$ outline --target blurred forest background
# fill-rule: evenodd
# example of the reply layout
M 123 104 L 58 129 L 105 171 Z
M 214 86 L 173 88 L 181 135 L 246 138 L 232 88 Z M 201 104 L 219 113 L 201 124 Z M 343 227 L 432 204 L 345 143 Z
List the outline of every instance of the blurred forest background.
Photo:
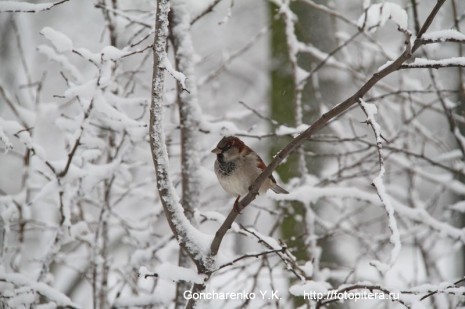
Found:
M 183 308 L 187 302 L 182 293 L 201 280 L 193 264 L 182 251 L 168 224 L 157 188 L 149 141 L 149 124 L 156 0 L 64 0 L 56 3 L 0 1 L 0 308 Z M 280 165 L 274 174 L 291 194 L 259 196 L 239 217 L 223 242 L 205 289 L 220 292 L 256 292 L 255 300 L 214 300 L 197 302 L 200 308 L 458 308 L 465 306 L 463 294 L 465 226 L 465 108 L 464 55 L 465 1 L 447 0 L 441 5 L 414 55 L 398 70 L 378 82 L 356 106 L 327 125 Z M 235 201 L 222 190 L 213 171 L 214 155 L 209 152 L 224 135 L 237 135 L 269 162 L 277 152 L 321 115 L 356 92 L 369 79 L 403 53 L 407 41 L 413 41 L 439 1 L 427 0 L 371 1 L 255 0 L 173 0 L 170 19 L 163 107 L 163 125 L 172 183 L 193 226 L 207 235 L 214 235 Z M 302 299 L 303 291 L 399 293 L 400 299 L 352 301 Z M 259 297 L 259 291 L 278 291 L 280 300 Z M 372 184 L 380 176 L 385 192 Z M 188 78 L 184 87 L 176 80 L 182 80 L 178 70 Z M 406 30 L 402 25 L 404 11 L 407 17 Z

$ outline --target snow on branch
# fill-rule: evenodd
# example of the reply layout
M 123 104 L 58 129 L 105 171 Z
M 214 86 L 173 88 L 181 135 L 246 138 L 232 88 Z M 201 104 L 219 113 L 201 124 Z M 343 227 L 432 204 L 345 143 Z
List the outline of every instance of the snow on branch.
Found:
M 386 265 L 378 261 L 374 261 L 371 263 L 381 271 L 385 272 L 392 266 L 399 256 L 401 248 L 401 244 L 400 235 L 394 213 L 394 208 L 388 195 L 384 184 L 383 179 L 385 172 L 384 157 L 383 159 L 381 128 L 376 120 L 375 116 L 377 113 L 377 109 L 375 105 L 370 103 L 366 103 L 363 99 L 360 99 L 360 105 L 367 117 L 366 123 L 371 127 L 374 133 L 376 141 L 376 148 L 377 146 L 380 169 L 378 176 L 373 179 L 373 184 L 382 203 L 383 204 L 388 215 L 388 225 L 391 232 L 390 242 L 393 246 L 392 253 L 391 251 L 390 265 Z
M 69 59 L 65 56 L 57 53 L 52 47 L 45 45 L 41 45 L 37 47 L 38 52 L 42 53 L 52 61 L 56 62 L 63 67 L 63 70 L 67 72 L 75 82 L 81 82 L 83 81 L 83 77 L 81 73 L 75 65 L 71 63 Z
M 165 52 L 165 55 L 162 57 L 161 68 L 167 70 L 172 77 L 179 82 L 182 87 L 183 90 L 188 91 L 186 87 L 186 76 L 182 73 L 174 69 L 168 57 Z
M 73 303 L 68 297 L 61 292 L 55 289 L 44 283 L 40 282 L 30 279 L 23 275 L 17 273 L 15 274 L 11 273 L 9 274 L 0 274 L 0 282 L 10 283 L 16 286 L 26 286 L 57 304 L 59 306 L 74 308 L 81 308 L 77 304 Z
M 377 205 L 381 202 L 379 196 L 351 186 L 347 187 L 341 186 L 315 187 L 315 183 L 307 182 L 293 188 L 289 195 L 274 195 L 273 199 L 280 201 L 284 200 L 289 201 L 298 201 L 306 204 L 315 203 L 324 198 L 352 199 L 366 202 L 373 205 Z M 425 210 L 420 208 L 416 209 L 411 208 L 390 196 L 390 200 L 396 211 L 400 216 L 414 222 L 423 224 L 433 230 L 437 231 L 442 235 L 447 236 L 453 240 L 465 242 L 465 230 L 457 228 L 439 220 L 432 216 Z M 395 155 L 389 158 L 396 159 Z M 401 161 L 396 161 L 396 163 L 401 164 Z M 404 163 L 409 165 L 409 162 Z
M 56 6 L 69 1 L 70 0 L 61 0 L 61 1 L 45 3 L 33 3 L 14 1 L 0 1 L 0 12 L 30 13 L 35 13 L 43 11 L 49 10 L 55 6 Z
M 158 5 L 156 19 L 156 34 L 153 47 L 154 61 L 153 66 L 152 95 L 150 113 L 150 138 L 151 150 L 157 178 L 157 186 L 158 190 L 168 222 L 176 238 L 181 245 L 188 253 L 199 268 L 208 269 L 212 267 L 211 262 L 208 257 L 209 247 L 211 240 L 210 236 L 201 232 L 194 227 L 185 216 L 184 211 L 169 175 L 169 161 L 163 127 L 163 102 L 165 67 L 164 57 L 166 57 L 166 44 L 168 33 L 168 13 L 170 10 L 170 5 L 168 0 L 158 1 Z
M 9 136 L 15 135 L 25 130 L 25 128 L 15 121 L 11 120 L 6 120 L 1 117 L 0 118 L 0 142 L 1 142 L 6 146 L 5 151 L 6 154 L 8 151 L 13 149 L 13 145 L 10 141 L 7 135 L 11 135 Z
M 190 268 L 182 267 L 178 266 L 168 263 L 162 263 L 156 267 L 154 272 L 149 271 L 146 267 L 141 267 L 139 270 L 139 277 L 147 278 L 148 277 L 155 277 L 166 280 L 175 282 L 180 281 L 195 283 L 203 283 L 206 277 L 206 276 L 198 273 L 194 270 Z
M 389 2 L 382 3 L 371 5 L 359 19 L 358 21 L 358 25 L 360 29 L 366 29 L 371 32 L 377 31 L 377 28 L 382 26 L 389 20 L 391 20 L 398 25 L 399 29 L 403 31 L 407 30 L 408 20 L 408 16 L 406 11 L 402 7 L 395 3 Z
M 45 27 L 39 32 L 46 38 L 50 41 L 57 51 L 63 53 L 61 52 L 71 51 L 73 47 L 73 43 L 72 43 L 71 39 L 61 32 L 60 32 L 49 27 Z
M 453 29 L 448 29 L 446 30 L 433 31 L 425 33 L 421 38 L 421 41 L 426 44 L 432 43 L 447 42 L 455 42 L 464 43 L 465 41 L 465 34 Z
M 177 94 L 177 99 L 181 131 L 181 166 L 182 188 L 182 205 L 189 220 L 193 219 L 194 210 L 200 208 L 200 199 L 202 192 L 201 179 L 201 175 L 198 167 L 201 166 L 201 157 L 199 133 L 200 124 L 202 120 L 202 113 L 198 101 L 198 92 L 195 75 L 195 64 L 194 57 L 195 53 L 190 30 L 191 26 L 190 19 L 190 14 L 187 5 L 187 1 L 175 1 L 172 6 L 172 15 L 170 27 L 171 35 L 171 41 L 173 45 L 177 70 L 173 69 L 167 55 L 165 55 L 165 67 L 172 76 L 178 81 Z M 176 308 L 180 308 L 186 305 L 187 301 L 182 295 L 183 292 L 190 289 L 190 285 L 185 282 L 178 282 L 176 289 Z M 183 266 L 187 267 L 191 264 L 185 251 L 179 252 L 179 266 Z M 203 280 L 195 282 L 197 284 L 203 284 Z M 177 71 L 183 71 L 184 74 Z
M 433 68 L 435 69 L 451 67 L 465 67 L 465 57 L 452 57 L 450 58 L 437 60 L 433 60 L 422 58 L 415 58 L 414 62 L 409 64 L 403 64 L 400 69 L 422 68 Z
M 300 146 L 314 135 L 318 131 L 324 127 L 333 119 L 345 113 L 353 106 L 359 102 L 360 98 L 364 96 L 371 88 L 389 74 L 399 69 L 404 62 L 411 58 L 413 52 L 420 46 L 416 44 L 411 48 L 407 48 L 391 63 L 374 75 L 351 96 L 342 102 L 338 104 L 322 115 L 317 119 L 303 132 L 296 137 L 279 152 L 256 180 L 252 184 L 249 189 L 249 193 L 241 199 L 237 208 L 239 212 L 246 207 L 255 199 L 258 194 L 259 189 L 262 184 L 272 173 L 278 166 L 285 159 Z M 212 255 L 216 255 L 221 244 L 223 238 L 225 234 L 237 217 L 237 211 L 233 210 L 229 214 L 217 232 L 211 246 L 211 251 Z M 423 34 L 429 27 L 445 0 L 439 0 L 431 11 L 421 30 Z M 410 41 L 406 44 L 410 47 Z M 397 250 L 392 252 L 396 254 Z

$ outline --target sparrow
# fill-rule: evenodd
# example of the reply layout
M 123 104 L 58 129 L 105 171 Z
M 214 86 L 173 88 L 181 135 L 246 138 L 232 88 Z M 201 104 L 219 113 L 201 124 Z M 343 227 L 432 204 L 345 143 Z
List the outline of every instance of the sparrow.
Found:
M 214 165 L 214 170 L 220 184 L 225 191 L 237 197 L 233 208 L 237 211 L 239 197 L 247 194 L 251 185 L 262 172 L 267 167 L 259 155 L 238 138 L 234 136 L 228 136 L 222 138 L 217 145 L 211 152 L 217 155 Z M 271 174 L 263 183 L 259 190 L 259 195 L 270 189 L 279 194 L 286 194 L 290 193 L 278 185 L 274 177 Z

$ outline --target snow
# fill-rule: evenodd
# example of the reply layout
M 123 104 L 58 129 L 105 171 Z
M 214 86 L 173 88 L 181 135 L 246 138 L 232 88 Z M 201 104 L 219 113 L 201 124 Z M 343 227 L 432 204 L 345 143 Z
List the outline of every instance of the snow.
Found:
M 442 153 L 439 155 L 432 157 L 432 160 L 439 162 L 444 162 L 457 160 L 461 158 L 462 156 L 462 154 L 460 150 L 459 149 L 455 149 L 447 152 Z
M 120 108 L 127 107 L 134 108 L 134 106 L 144 106 L 144 107 L 149 105 L 149 99 L 146 97 L 125 97 L 119 96 L 111 92 L 105 92 L 104 95 L 106 100 L 119 107 Z
M 299 134 L 306 130 L 308 127 L 308 125 L 304 124 L 303 124 L 296 127 L 289 127 L 285 125 L 281 125 L 276 129 L 275 133 L 279 136 L 288 135 L 292 135 Z
M 400 253 L 401 247 L 400 234 L 398 229 L 396 220 L 394 216 L 394 208 L 391 203 L 391 199 L 387 193 L 383 181 L 384 171 L 372 181 L 373 182 L 384 205 L 388 214 L 388 222 L 391 233 L 390 241 L 393 245 L 393 249 L 391 253 L 391 257 L 390 261 L 391 265 L 396 261 Z
M 36 305 L 36 309 L 56 309 L 57 307 L 58 306 L 54 303 L 44 303 L 46 304 L 42 304 Z
M 102 151 L 98 149 L 86 149 L 81 153 L 81 157 L 85 160 L 88 161 L 92 161 L 97 159 L 102 155 Z
M 29 204 L 29 206 L 31 206 L 45 198 L 51 196 L 53 192 L 57 192 L 56 191 L 59 187 L 59 186 L 56 180 L 51 180 L 50 182 L 43 186 L 33 199 Z
M 220 224 L 227 218 L 222 214 L 218 212 L 214 211 L 203 211 L 202 213 L 201 211 L 202 216 L 210 220 L 218 222 Z M 238 233 L 241 230 L 239 225 L 235 222 L 233 222 L 231 226 L 231 231 L 234 232 Z M 195 212 L 198 214 L 200 214 L 199 212 Z
M 137 121 L 131 118 L 126 114 L 120 111 L 111 105 L 105 98 L 100 91 L 93 92 L 93 85 L 89 85 L 89 89 L 87 86 L 79 89 L 81 90 L 85 90 L 81 93 L 85 93 L 87 97 L 93 94 L 93 99 L 95 112 L 101 115 L 100 120 L 105 123 L 111 127 L 118 128 L 135 128 L 139 127 L 145 130 L 146 124 L 142 122 Z M 128 133 L 132 133 L 133 131 L 128 130 Z
M 426 308 L 424 304 L 420 301 L 416 301 L 418 302 L 414 302 L 410 308 L 413 309 L 424 309 Z
M 310 280 L 305 282 L 293 285 L 289 289 L 290 294 L 294 295 L 295 296 L 304 296 L 304 293 L 313 293 L 311 292 L 327 294 L 326 293 L 331 289 L 331 285 L 327 282 Z
M 310 165 L 318 161 L 316 174 L 295 178 L 285 185 L 291 194 L 263 196 L 233 222 L 216 257 L 209 257 L 213 235 L 230 210 L 233 200 L 224 197 L 212 168 L 214 157 L 209 151 L 222 135 L 243 134 L 248 145 L 264 154 L 278 139 L 283 142 L 306 129 L 311 117 L 295 124 L 268 121 L 236 103 L 242 100 L 258 112 L 268 115 L 269 68 L 280 69 L 279 63 L 270 62 L 268 13 L 266 3 L 253 1 L 219 2 L 213 10 L 191 27 L 191 19 L 216 0 L 172 0 L 171 40 L 179 39 L 178 50 L 171 43 L 154 46 L 163 54 L 164 88 L 155 88 L 154 95 L 160 95 L 157 116 L 163 111 L 154 136 L 148 134 L 153 51 L 143 48 L 153 42 L 154 2 L 141 2 L 135 7 L 107 7 L 108 11 L 72 2 L 40 15 L 24 14 L 14 18 L 18 33 L 13 29 L 12 44 L 6 44 L 3 78 L 6 96 L 16 109 L 0 105 L 0 152 L 10 149 L 7 155 L 0 153 L 0 243 L 0 273 L 32 274 L 29 280 L 56 287 L 85 309 L 92 306 L 92 292 L 105 294 L 108 301 L 95 307 L 172 307 L 176 284 L 204 283 L 195 266 L 187 257 L 187 265 L 178 265 L 179 242 L 214 274 L 207 280 L 208 288 L 229 291 L 256 283 L 254 290 L 279 290 L 281 306 L 293 306 L 287 294 L 329 290 L 328 282 L 348 282 L 334 289 L 352 286 L 365 279 L 392 291 L 419 292 L 405 297 L 407 306 L 421 306 L 419 299 L 427 289 L 441 289 L 439 308 L 450 296 L 447 292 L 463 293 L 462 289 L 436 283 L 455 275 L 453 252 L 459 252 L 465 241 L 465 228 L 454 225 L 454 217 L 465 211 L 464 203 L 450 198 L 465 191 L 465 184 L 448 169 L 464 170 L 462 154 L 451 136 L 463 142 L 461 131 L 450 132 L 429 76 L 398 70 L 394 79 L 383 80 L 370 90 L 370 98 L 387 95 L 373 105 L 364 102 L 369 121 L 381 146 L 381 131 L 398 151 L 385 149 L 385 169 L 379 170 L 373 136 L 356 109 L 330 123 L 313 144 L 320 149 L 304 152 Z M 347 14 L 383 1 L 337 2 L 311 6 L 340 20 L 336 34 L 337 52 L 330 55 L 318 39 L 310 45 L 296 39 L 308 32 L 296 18 L 292 1 L 277 0 L 279 18 L 287 18 L 285 35 L 293 60 L 308 56 L 323 64 L 312 76 L 317 95 L 316 109 L 322 114 L 360 87 L 375 64 L 382 71 L 402 48 L 404 41 L 390 39 L 394 26 L 373 37 L 365 28 L 351 43 L 354 23 Z M 1 282 L 0 290 L 7 286 L 9 307 L 65 308 L 28 286 Z M 306 228 L 300 236 L 307 246 L 309 261 L 298 259 L 287 250 L 280 250 L 289 239 L 280 240 L 281 214 L 290 216 Z M 453 30 L 424 33 L 420 42 L 462 40 L 464 35 Z M 318 247 L 317 240 L 328 237 L 334 240 L 338 263 L 325 264 L 326 247 Z M 290 75 L 303 87 L 311 68 L 297 60 Z M 397 219 L 402 245 L 408 244 L 391 270 L 398 243 L 391 220 Z M 233 267 L 218 268 L 245 255 L 267 252 L 269 246 L 281 251 L 264 257 L 240 259 Z M 425 258 L 438 263 L 437 272 L 430 272 L 415 251 L 426 244 Z M 155 172 L 147 139 L 155 137 L 154 151 L 161 150 L 160 164 Z M 428 61 L 438 61 L 450 56 L 449 49 L 437 48 Z M 305 203 L 305 216 L 293 212 L 287 205 L 295 200 Z M 402 10 L 387 17 L 380 12 L 376 24 L 402 19 Z M 452 12 L 442 9 L 430 28 L 437 29 Z M 443 96 L 448 109 L 456 108 L 455 92 L 446 91 Z M 65 168 L 72 145 L 78 145 L 66 176 L 55 176 Z M 433 167 L 428 161 L 402 152 L 405 148 L 448 167 Z M 109 46 L 109 21 L 119 42 L 116 47 Z M 73 19 L 78 11 L 88 19 L 78 29 Z M 141 273 L 158 273 L 158 278 L 133 276 L 140 266 Z M 180 148 L 184 128 L 193 138 Z M 201 86 L 196 74 L 215 77 Z M 267 300 L 256 299 L 252 306 L 267 306 Z M 191 186 L 193 194 L 186 204 L 186 187 Z M 420 17 L 428 17 L 428 7 L 422 8 Z M 180 111 L 192 117 L 180 121 Z M 217 307 L 240 304 L 211 303 Z M 188 186 L 182 180 L 189 169 Z M 227 23 L 217 24 L 231 13 Z M 437 88 L 450 90 L 445 82 Z M 301 281 L 288 284 L 296 275 Z M 192 212 L 182 209 L 187 205 L 193 206 Z M 155 185 L 164 190 L 162 199 Z M 157 30 L 167 34 L 164 25 Z M 189 152 L 190 160 L 180 158 Z M 464 119 L 455 113 L 459 124 Z M 170 227 L 165 215 L 174 222 Z M 211 76 L 217 67 L 223 70 Z M 24 46 L 21 54 L 17 42 Z M 171 229 L 179 233 L 176 240 Z
M 465 34 L 453 29 L 446 29 L 448 30 L 444 30 L 425 32 L 427 33 L 423 34 L 421 38 L 426 41 L 441 42 L 452 40 L 457 41 L 465 41 Z
M 30 288 L 24 287 L 15 290 L 16 295 L 15 295 L 8 299 L 8 305 L 12 308 L 28 307 L 35 302 L 36 295 Z
M 362 100 L 361 99 L 360 103 L 367 115 L 367 121 L 372 127 L 373 128 L 377 143 L 382 143 L 381 134 L 381 129 L 375 118 L 375 116 L 377 113 L 377 109 L 375 104 L 367 103 Z
M 98 81 L 98 86 L 101 88 L 105 88 L 111 84 L 112 79 L 112 75 L 113 63 L 110 61 L 104 61 L 100 69 L 100 75 Z
M 461 144 L 462 149 L 465 149 L 465 136 L 463 136 L 458 126 L 457 125 L 454 129 L 453 133 L 457 141 L 457 142 Z M 464 58 L 464 65 L 465 63 L 465 56 Z
M 158 278 L 177 282 L 178 281 L 184 281 L 192 283 L 203 283 L 206 278 L 205 275 L 199 274 L 193 269 L 182 267 L 168 263 L 162 263 L 156 267 L 155 271 L 151 272 L 145 267 L 141 267 L 139 270 L 139 276 L 142 277 L 149 276 L 153 276 L 153 274 L 156 274 Z
M 98 63 L 99 62 L 101 58 L 101 54 L 96 53 L 92 53 L 92 52 L 85 48 L 79 47 L 81 48 L 75 48 L 75 51 L 79 53 L 82 57 L 94 63 Z
M 71 39 L 64 34 L 52 28 L 48 27 L 44 27 L 40 32 L 44 37 L 50 41 L 57 51 L 61 53 L 65 52 L 72 51 L 73 47 L 73 45 Z
M 71 237 L 74 238 L 78 236 L 83 236 L 89 234 L 90 234 L 90 229 L 89 231 L 88 223 L 84 221 L 80 221 L 70 226 L 70 229 L 69 229 Z
M 220 134 L 221 136 L 234 135 L 241 133 L 247 133 L 240 129 L 239 129 L 235 123 L 231 121 L 223 120 L 218 121 L 210 120 L 210 117 L 206 116 L 205 116 L 201 119 L 200 128 L 203 130 L 207 132 L 216 132 Z
M 72 119 L 63 117 L 60 117 L 56 119 L 54 123 L 57 127 L 63 130 L 63 131 L 74 132 L 79 129 L 80 125 L 78 120 L 77 122 L 76 119 Z
M 69 60 L 66 56 L 57 54 L 51 47 L 45 45 L 41 45 L 36 49 L 41 53 L 42 53 L 47 56 L 50 60 L 54 61 L 61 65 L 65 71 L 69 73 L 73 79 L 73 80 L 78 82 L 83 80 L 83 78 L 80 72 Z
M 123 57 L 128 53 L 124 50 L 119 49 L 113 46 L 105 46 L 101 51 L 101 56 L 103 60 L 110 60 L 115 61 Z
M 408 16 L 406 11 L 399 5 L 395 3 L 389 2 L 382 3 L 376 4 L 371 5 L 365 13 L 359 18 L 358 23 L 358 27 L 366 29 L 373 33 L 377 28 L 384 25 L 388 20 L 391 20 L 397 24 L 400 29 L 406 30 L 408 25 Z
M 385 174 L 385 169 L 382 148 L 381 128 L 376 119 L 377 109 L 375 104 L 367 103 L 361 98 L 360 104 L 367 116 L 367 122 L 373 129 L 376 141 L 380 163 L 380 170 L 378 175 L 373 179 L 373 183 L 388 215 L 388 225 L 391 232 L 390 241 L 393 246 L 390 259 L 390 266 L 392 266 L 400 255 L 401 247 L 400 233 L 397 226 L 397 222 L 394 215 L 394 208 L 391 202 L 390 196 L 389 196 L 385 187 L 383 179 Z M 384 273 L 389 269 L 382 263 L 375 261 L 371 263 Z
M 215 0 L 201 0 L 193 1 L 177 0 L 173 0 L 171 4 L 175 5 L 179 2 L 185 3 L 189 5 L 187 8 L 188 9 L 191 16 L 196 16 L 200 14 L 205 10 L 211 5 L 213 4 Z
M 333 186 L 317 187 L 310 183 L 304 183 L 289 190 L 289 194 L 283 195 L 278 195 L 278 194 L 270 196 L 274 199 L 279 201 L 283 200 L 298 201 L 304 204 L 308 205 L 326 197 L 349 198 L 364 200 L 373 204 L 379 204 L 379 199 L 373 194 L 355 187 Z
M 465 201 L 462 201 L 458 202 L 454 204 L 449 206 L 448 208 L 459 212 L 465 213 Z
M 449 109 L 453 109 L 457 107 L 458 103 L 452 101 L 452 100 L 448 98 L 444 98 L 445 107 Z
M 168 57 L 165 52 L 165 54 L 162 59 L 161 63 L 161 67 L 167 70 L 170 75 L 180 83 L 183 89 L 187 89 L 186 86 L 186 76 L 182 73 L 174 69 Z
M 57 4 L 52 2 L 46 3 L 40 3 L 40 4 L 24 2 L 16 1 L 0 1 L 0 12 L 37 12 L 47 10 L 53 7 L 53 6 Z
M 456 180 L 452 174 L 446 173 L 436 173 L 434 174 L 421 168 L 412 165 L 409 161 L 402 158 L 396 155 L 394 155 L 389 158 L 392 160 L 397 164 L 398 164 L 413 171 L 417 174 L 423 178 L 436 184 L 441 185 L 446 187 L 453 192 L 460 195 L 465 195 L 465 185 L 461 182 Z
M 281 244 L 274 238 L 263 234 L 253 228 L 248 228 L 249 232 L 252 233 L 260 239 L 260 242 L 264 242 L 267 246 L 268 247 L 273 250 L 281 250 L 282 248 Z
M 207 268 L 213 267 L 211 259 L 208 256 L 210 251 L 210 247 L 213 237 L 198 230 L 189 222 L 184 213 L 184 209 L 179 202 L 180 200 L 174 187 L 169 172 L 169 159 L 166 144 L 165 132 L 163 126 L 163 115 L 164 113 L 162 105 L 164 84 L 164 71 L 162 68 L 166 63 L 159 63 L 159 69 L 152 88 L 151 114 L 156 118 L 151 129 L 152 153 L 156 161 L 157 188 L 160 193 L 166 215 L 171 222 L 175 233 L 178 239 L 193 256 Z M 155 44 L 155 50 L 161 62 L 166 55 L 165 49 L 166 45 L 166 38 L 168 34 L 168 20 L 169 2 L 159 4 L 161 10 L 160 14 L 162 22 L 161 30 L 159 28 L 159 39 Z
M 128 296 L 124 296 L 115 300 L 115 306 L 120 307 L 140 307 L 149 306 L 158 307 L 158 306 L 162 307 L 166 306 L 166 304 L 160 297 L 160 295 L 154 294 L 146 294 L 148 295 Z
M 172 33 L 178 69 L 185 73 L 183 74 L 178 72 L 176 79 L 180 82 L 183 89 L 188 89 L 188 91 L 181 91 L 178 95 L 179 115 L 183 122 L 183 127 L 181 128 L 182 144 L 182 169 L 184 172 L 182 176 L 184 184 L 183 193 L 184 207 L 188 210 L 199 208 L 202 189 L 202 180 L 199 168 L 201 165 L 201 142 L 199 129 L 202 121 L 202 111 L 198 102 L 198 91 L 195 73 L 195 65 L 194 58 L 195 52 L 190 31 L 190 15 L 187 9 L 186 1 L 175 1 L 172 6 L 173 16 Z M 165 53 L 165 60 L 169 59 Z M 170 72 L 172 75 L 176 72 Z
M 68 98 L 72 98 L 78 96 L 82 99 L 87 100 L 90 102 L 93 98 L 96 92 L 97 88 L 97 81 L 96 79 L 92 79 L 80 85 L 73 85 L 70 87 L 64 92 L 64 96 Z
M 384 274 L 388 272 L 391 269 L 392 265 L 388 264 L 385 263 L 377 260 L 372 260 L 371 262 L 370 260 L 370 265 L 374 267 L 380 272 Z M 391 255 L 392 257 L 392 254 Z
M 371 4 L 371 0 L 363 0 L 363 4 L 362 5 L 363 9 L 367 9 Z
M 23 275 L 15 273 L 16 274 L 10 274 L 0 273 L 0 280 L 8 282 L 18 286 L 25 286 L 31 289 L 47 298 L 55 303 L 60 306 L 69 306 L 77 308 L 81 308 L 77 304 L 73 303 L 68 297 L 61 292 L 55 289 L 44 283 L 40 282 L 30 279 Z
M 300 268 L 306 273 L 304 274 L 308 277 L 314 276 L 313 275 L 313 271 L 314 271 L 312 262 L 308 261 Z
M 95 165 L 96 164 L 86 163 L 84 164 L 83 169 L 85 174 L 82 180 L 82 185 L 83 189 L 87 191 L 91 191 L 99 182 L 109 179 L 115 174 L 120 164 L 118 158 L 115 158 L 111 163 Z
M 320 61 L 325 61 L 325 63 L 328 67 L 332 67 L 337 68 L 342 70 L 346 70 L 350 68 L 349 67 L 331 55 L 325 52 L 310 44 L 304 44 L 300 42 L 299 43 L 299 51 L 303 53 L 307 53 L 311 55 L 313 57 Z M 337 76 L 332 76 L 332 78 L 337 78 Z
M 289 6 L 288 3 L 283 1 L 279 7 L 279 11 L 284 17 L 286 38 L 288 47 L 288 52 L 289 58 L 293 66 L 295 67 L 297 60 L 297 56 L 299 49 L 299 42 L 295 33 L 295 21 L 297 21 L 297 17 L 292 11 Z M 294 74 L 298 74 L 295 71 Z
M 24 128 L 15 121 L 7 120 L 6 120 L 0 117 L 0 142 L 1 142 L 5 145 L 5 149 L 4 152 L 7 153 L 11 150 L 13 149 L 13 145 L 7 135 L 13 135 L 17 133 L 23 129 Z
M 391 60 L 388 61 L 382 65 L 378 68 L 377 72 L 380 72 L 393 63 L 393 61 L 389 61 Z
M 441 67 L 452 66 L 465 66 L 465 57 L 452 57 L 450 58 L 438 60 L 432 60 L 424 58 L 415 58 L 414 62 L 407 65 L 407 67 L 412 68 L 417 68 L 433 66 Z

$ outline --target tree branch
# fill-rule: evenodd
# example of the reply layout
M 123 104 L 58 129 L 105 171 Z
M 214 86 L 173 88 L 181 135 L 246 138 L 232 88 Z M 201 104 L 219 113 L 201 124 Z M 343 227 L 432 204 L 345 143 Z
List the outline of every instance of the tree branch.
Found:
M 321 116 L 304 131 L 295 138 L 276 155 L 274 159 L 254 182 L 251 186 L 248 194 L 239 202 L 238 208 L 239 212 L 249 205 L 256 197 L 261 184 L 266 180 L 285 158 L 286 158 L 306 141 L 310 139 L 315 133 L 327 125 L 330 121 L 343 114 L 356 103 L 375 85 L 386 76 L 400 69 L 403 63 L 411 58 L 413 52 L 421 46 L 421 42 L 418 38 L 427 30 L 445 0 L 439 0 L 431 12 L 420 31 L 418 37 L 415 41 L 413 47 L 410 47 L 410 41 L 408 37 L 406 40 L 406 47 L 403 53 L 389 65 L 385 67 L 380 71 L 376 73 L 357 91 L 350 97 L 337 105 Z M 217 254 L 223 238 L 239 214 L 235 210 L 231 210 L 228 216 L 216 233 L 210 248 L 212 257 Z
M 182 187 L 182 205 L 185 214 L 188 220 L 192 222 L 193 216 L 193 211 L 200 207 L 200 198 L 201 190 L 199 170 L 200 162 L 200 154 L 198 133 L 201 115 L 200 107 L 198 105 L 197 86 L 194 71 L 194 49 L 190 32 L 190 15 L 185 2 L 174 2 L 169 16 L 170 20 L 170 38 L 174 48 L 175 58 L 176 70 L 183 73 L 186 77 L 185 86 L 191 91 L 185 91 L 180 82 L 176 83 L 177 87 L 177 100 L 179 112 L 181 137 L 181 165 Z M 190 282 L 178 282 L 176 288 L 175 308 L 184 308 L 187 301 L 182 294 L 191 287 Z M 178 264 L 181 266 L 188 267 L 190 263 L 189 257 L 184 250 L 180 250 Z
M 163 107 L 164 79 L 165 73 L 163 62 L 166 55 L 166 48 L 168 33 L 168 14 L 170 10 L 170 4 L 169 0 L 161 0 L 157 2 L 157 10 L 155 22 L 156 32 L 153 47 L 153 55 L 154 59 L 153 66 L 152 89 L 152 94 L 150 110 L 150 121 L 149 130 L 151 151 L 157 179 L 157 188 L 167 220 L 172 231 L 180 245 L 189 255 L 196 264 L 200 272 L 207 272 L 211 265 L 206 253 L 200 242 L 202 238 L 209 237 L 192 226 L 184 214 L 184 210 L 180 204 L 169 175 L 169 160 L 167 152 L 163 127 Z
M 62 0 L 57 2 L 47 3 L 37 3 L 39 4 L 34 3 L 9 1 L 5 1 L 4 3 L 0 3 L 0 13 L 4 12 L 21 13 L 35 13 L 49 10 L 54 7 L 61 4 L 70 1 L 68 0 Z

